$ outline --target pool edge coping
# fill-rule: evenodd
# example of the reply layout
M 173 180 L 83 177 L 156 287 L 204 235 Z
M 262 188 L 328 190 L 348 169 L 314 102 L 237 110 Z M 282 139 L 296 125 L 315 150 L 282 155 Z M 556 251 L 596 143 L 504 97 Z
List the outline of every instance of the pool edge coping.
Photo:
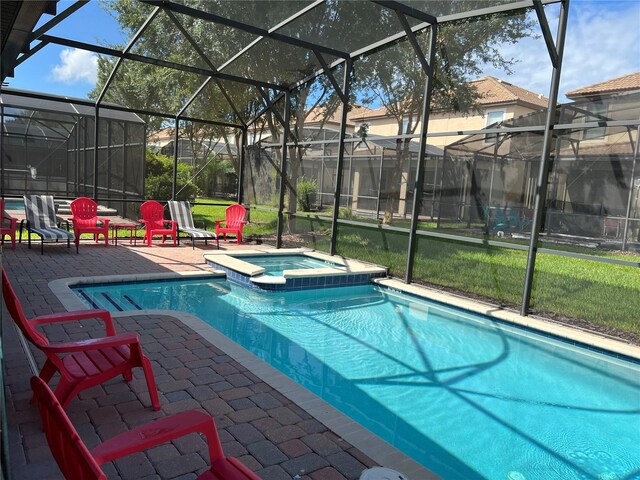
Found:
M 628 343 L 585 331 L 531 316 L 523 316 L 511 310 L 498 306 L 469 299 L 446 292 L 420 285 L 407 284 L 395 278 L 372 279 L 373 283 L 414 295 L 424 299 L 431 300 L 519 326 L 527 328 L 557 337 L 562 340 L 573 342 L 597 348 L 615 355 L 620 355 L 640 361 L 640 347 Z
M 276 256 L 303 255 L 318 260 L 333 263 L 335 267 L 326 267 L 284 270 L 282 278 L 298 278 L 354 275 L 367 274 L 387 274 L 389 270 L 385 267 L 340 256 L 334 256 L 304 247 L 299 248 L 284 248 L 276 250 L 264 250 L 253 249 L 238 251 L 231 253 L 224 251 L 214 251 L 203 254 L 204 261 L 208 264 L 210 262 L 237 272 L 242 275 L 250 277 L 251 281 L 255 281 L 255 277 L 264 274 L 265 270 L 241 259 L 244 257 L 263 255 Z M 256 283 L 279 284 L 283 282 L 268 278 L 264 278 Z
M 113 318 L 155 315 L 171 316 L 190 328 L 204 339 L 242 365 L 263 381 L 298 405 L 317 420 L 380 465 L 397 470 L 412 479 L 441 480 L 439 476 L 426 468 L 377 435 L 355 421 L 306 388 L 296 382 L 211 326 L 197 316 L 184 311 L 157 309 L 146 309 L 133 311 L 111 312 Z M 224 278 L 224 271 L 208 271 L 165 272 L 161 273 L 117 275 L 86 277 L 70 277 L 51 281 L 48 285 L 51 291 L 68 311 L 89 309 L 71 289 L 71 285 L 119 282 L 165 280 L 182 278 L 215 277 Z

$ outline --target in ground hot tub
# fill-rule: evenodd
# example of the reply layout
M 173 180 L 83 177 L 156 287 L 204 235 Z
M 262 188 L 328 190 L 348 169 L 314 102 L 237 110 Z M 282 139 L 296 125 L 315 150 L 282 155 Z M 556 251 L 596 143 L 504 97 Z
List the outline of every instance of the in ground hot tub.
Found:
M 250 250 L 232 253 L 220 252 L 207 253 L 204 257 L 208 264 L 226 273 L 229 280 L 245 285 L 267 290 L 296 290 L 342 286 L 350 286 L 366 284 L 373 278 L 385 277 L 387 273 L 386 268 L 336 256 L 332 256 L 306 249 L 280 249 L 272 251 L 262 251 Z

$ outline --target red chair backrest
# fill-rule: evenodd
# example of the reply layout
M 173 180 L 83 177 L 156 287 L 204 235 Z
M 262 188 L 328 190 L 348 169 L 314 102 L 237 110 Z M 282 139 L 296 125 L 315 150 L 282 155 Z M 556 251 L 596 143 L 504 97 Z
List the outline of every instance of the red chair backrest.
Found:
M 9 230 L 9 228 L 3 226 L 5 217 L 5 203 L 4 199 L 0 199 L 0 214 L 2 218 L 0 222 L 0 230 Z
M 66 479 L 101 480 L 107 478 L 76 431 L 57 399 L 46 383 L 40 377 L 31 377 L 31 383 L 41 416 L 44 432 L 51 451 L 62 473 Z
M 3 267 L 2 270 L 2 289 L 4 301 L 11 316 L 27 339 L 38 347 L 42 347 L 49 344 L 47 338 L 33 327 L 25 316 L 20 302 L 8 279 L 8 277 Z
M 233 204 L 228 207 L 225 211 L 225 226 L 228 228 L 237 227 L 241 226 L 246 214 L 246 208 L 239 204 Z
M 85 227 L 95 227 L 97 224 L 97 211 L 98 207 L 96 202 L 89 198 L 85 197 L 79 197 L 71 202 L 70 206 L 74 221 L 78 226 Z
M 164 225 L 164 208 L 158 201 L 150 200 L 143 203 L 140 208 L 142 219 L 146 221 L 146 225 L 148 229 L 163 229 Z

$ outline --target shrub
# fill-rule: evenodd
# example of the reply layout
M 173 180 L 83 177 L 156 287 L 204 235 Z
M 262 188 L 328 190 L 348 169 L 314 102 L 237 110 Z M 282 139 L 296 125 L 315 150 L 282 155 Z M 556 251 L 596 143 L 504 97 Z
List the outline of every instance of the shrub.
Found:
M 315 205 L 318 190 L 317 181 L 316 179 L 308 179 L 303 176 L 297 181 L 297 202 L 298 208 L 302 211 L 311 211 L 313 205 Z
M 171 199 L 173 175 L 173 160 L 167 156 L 147 149 L 146 159 L 145 198 L 159 200 L 159 201 Z M 176 200 L 192 200 L 199 194 L 199 189 L 191 180 L 192 166 L 185 164 L 178 164 L 177 179 L 177 188 L 178 192 Z
M 338 216 L 341 219 L 352 220 L 356 219 L 355 215 L 353 213 L 352 209 L 349 207 L 343 207 L 339 209 Z

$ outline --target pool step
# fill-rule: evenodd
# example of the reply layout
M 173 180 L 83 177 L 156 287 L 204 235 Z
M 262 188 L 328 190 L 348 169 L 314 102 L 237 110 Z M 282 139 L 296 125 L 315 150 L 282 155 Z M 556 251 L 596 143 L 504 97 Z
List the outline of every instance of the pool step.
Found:
M 117 310 L 118 312 L 134 310 L 142 310 L 142 307 L 130 296 L 126 294 L 122 295 L 122 298 L 117 298 L 106 292 L 99 292 L 94 295 L 90 295 L 83 289 L 78 289 L 77 291 L 82 298 L 88 303 L 91 308 L 98 309 L 103 309 L 111 311 Z
M 119 304 L 111 295 L 106 292 L 101 292 L 101 295 L 112 305 L 119 311 L 123 311 L 124 310 Z

